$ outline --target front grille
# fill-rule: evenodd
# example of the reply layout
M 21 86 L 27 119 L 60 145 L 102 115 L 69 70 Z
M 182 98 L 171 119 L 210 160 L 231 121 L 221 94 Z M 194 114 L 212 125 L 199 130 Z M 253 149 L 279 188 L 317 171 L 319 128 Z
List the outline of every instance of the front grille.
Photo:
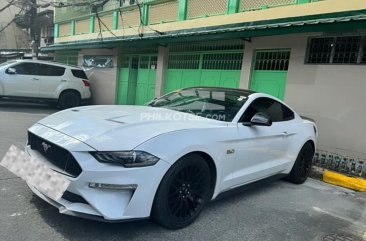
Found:
M 73 177 L 77 177 L 81 173 L 82 169 L 73 156 L 66 150 L 44 139 L 37 136 L 30 132 L 28 132 L 28 144 L 30 145 L 31 149 L 36 150 L 42 155 L 51 163 L 65 172 L 69 175 Z

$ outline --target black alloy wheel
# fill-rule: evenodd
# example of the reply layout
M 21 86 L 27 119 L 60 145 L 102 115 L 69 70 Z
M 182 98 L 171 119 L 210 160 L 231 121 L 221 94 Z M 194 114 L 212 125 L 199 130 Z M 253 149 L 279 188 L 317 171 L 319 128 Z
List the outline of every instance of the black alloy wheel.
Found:
M 191 223 L 198 217 L 204 206 L 210 199 L 212 195 L 212 190 L 210 170 L 205 160 L 200 156 L 196 154 L 190 154 L 190 155 L 183 157 L 174 164 L 164 177 L 156 194 L 152 211 L 152 216 L 156 222 L 165 227 L 171 229 L 183 228 Z
M 290 173 L 287 178 L 290 181 L 296 184 L 301 184 L 305 182 L 310 173 L 311 169 L 312 162 L 314 154 L 314 149 L 310 142 L 307 142 L 302 148 L 299 153 L 294 165 Z

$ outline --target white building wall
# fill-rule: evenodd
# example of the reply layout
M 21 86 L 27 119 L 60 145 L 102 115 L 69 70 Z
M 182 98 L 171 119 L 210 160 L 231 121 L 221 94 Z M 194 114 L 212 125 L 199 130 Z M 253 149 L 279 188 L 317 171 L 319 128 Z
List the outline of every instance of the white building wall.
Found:
M 287 48 L 291 49 L 290 63 L 288 73 L 287 85 L 285 97 L 285 101 L 294 108 L 298 113 L 312 118 L 316 120 L 319 132 L 318 143 L 318 149 L 350 156 L 362 158 L 366 158 L 366 69 L 365 65 L 326 65 L 304 64 L 306 54 L 307 42 L 309 36 L 321 35 L 318 33 L 313 34 L 295 35 L 288 35 L 269 37 L 252 38 L 252 41 L 246 43 L 244 56 L 244 68 L 242 72 L 241 88 L 249 88 L 253 52 L 257 49 L 268 49 Z
M 90 70 L 86 71 L 88 77 L 91 84 L 91 90 L 92 94 L 91 103 L 94 104 L 115 104 L 116 98 L 116 94 L 118 90 L 117 81 L 119 60 L 118 49 L 86 49 L 79 52 L 78 60 L 78 64 L 81 68 L 83 64 L 83 55 L 90 55 L 95 56 L 99 55 L 102 56 L 109 55 L 113 56 L 113 68 L 94 68 Z

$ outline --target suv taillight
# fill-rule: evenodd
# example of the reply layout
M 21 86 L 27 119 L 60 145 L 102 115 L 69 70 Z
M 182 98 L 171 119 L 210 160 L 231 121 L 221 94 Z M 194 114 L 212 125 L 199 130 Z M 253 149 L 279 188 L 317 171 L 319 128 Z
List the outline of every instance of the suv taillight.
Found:
M 90 82 L 87 80 L 82 80 L 84 84 L 85 87 L 90 87 Z

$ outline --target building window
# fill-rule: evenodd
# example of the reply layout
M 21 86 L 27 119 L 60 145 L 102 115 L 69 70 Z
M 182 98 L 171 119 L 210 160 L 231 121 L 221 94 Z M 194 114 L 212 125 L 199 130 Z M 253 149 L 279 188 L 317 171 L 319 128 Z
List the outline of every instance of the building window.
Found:
M 92 67 L 101 68 L 113 68 L 113 56 L 84 56 L 83 59 L 83 66 L 89 68 L 94 68 Z
M 364 37 L 363 42 L 361 49 L 362 48 L 361 54 L 362 52 L 362 56 L 361 63 L 362 63 L 366 64 L 366 37 L 365 39 Z
M 202 69 L 223 70 L 241 70 L 242 66 L 243 53 L 212 53 L 208 54 L 204 54 L 203 56 Z
M 287 71 L 289 66 L 290 55 L 290 51 L 285 50 L 287 51 L 258 51 L 255 56 L 254 70 L 267 71 Z
M 334 50 L 333 63 L 357 63 L 361 40 L 361 36 L 352 36 L 350 37 L 340 37 L 336 38 L 335 43 Z
M 306 63 L 313 64 L 357 64 L 366 63 L 365 36 L 355 35 L 357 36 L 350 36 L 328 37 L 318 37 L 309 39 L 307 56 Z
M 184 54 L 180 55 L 170 55 L 169 58 L 168 65 L 168 69 L 199 69 L 200 65 L 200 54 Z
M 135 0 L 120 0 L 120 6 L 127 6 L 136 4 L 137 1 Z
M 314 39 L 310 39 L 310 44 L 308 56 L 308 63 L 329 63 L 330 61 L 333 43 L 333 38 L 312 38 Z

